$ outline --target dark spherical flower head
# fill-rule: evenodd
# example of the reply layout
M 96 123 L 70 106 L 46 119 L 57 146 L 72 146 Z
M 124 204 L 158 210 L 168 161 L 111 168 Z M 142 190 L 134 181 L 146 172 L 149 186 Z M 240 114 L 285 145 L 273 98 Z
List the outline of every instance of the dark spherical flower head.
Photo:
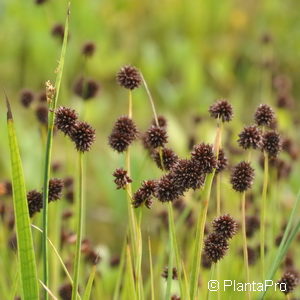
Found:
M 132 182 L 132 179 L 127 175 L 127 171 L 122 168 L 119 168 L 114 171 L 113 175 L 115 178 L 115 180 L 114 181 L 117 187 L 117 189 L 125 189 L 126 185 Z
M 140 188 L 135 192 L 133 196 L 133 200 L 132 205 L 136 208 L 140 206 L 144 203 L 149 208 L 150 208 L 148 204 L 151 204 L 151 200 L 152 196 L 154 196 L 156 185 L 156 181 L 154 180 L 146 180 L 148 181 L 143 181 L 143 182 Z
M 35 190 L 34 190 L 27 192 L 27 198 L 29 213 L 30 217 L 31 217 L 36 213 L 40 211 L 43 207 L 43 200 L 42 193 L 39 192 Z
M 159 201 L 164 202 L 173 201 L 183 194 L 182 190 L 175 184 L 173 176 L 170 172 L 169 174 L 164 175 L 157 183 L 157 185 L 155 191 L 155 195 L 158 199 Z
M 40 5 L 48 1 L 46 0 L 37 0 L 34 2 L 38 5 Z
M 280 285 L 280 289 L 284 294 L 288 294 L 292 292 L 297 286 L 299 283 L 299 278 L 297 273 L 292 271 L 286 271 L 282 277 L 278 282 Z
M 62 300 L 70 300 L 72 297 L 72 284 L 67 283 L 63 285 L 59 288 L 59 296 L 60 296 Z
M 272 122 L 274 122 L 275 116 L 273 109 L 269 106 L 265 104 L 260 104 L 257 109 L 254 116 L 255 122 L 258 126 L 271 126 Z
M 133 90 L 133 89 L 137 88 L 141 85 L 142 81 L 142 80 L 141 76 L 137 68 L 134 67 L 129 65 L 126 65 L 121 68 L 117 74 L 116 77 L 118 84 L 127 89 Z
M 177 280 L 178 278 L 178 273 L 177 268 L 173 267 L 172 270 L 172 278 L 173 280 Z M 166 279 L 168 279 L 168 267 L 165 267 L 163 271 L 161 276 Z
M 281 149 L 281 139 L 279 134 L 275 131 L 268 131 L 270 132 L 266 132 L 263 136 L 263 142 L 262 149 L 267 152 L 270 157 L 272 158 L 276 158 Z
M 49 202 L 58 200 L 62 197 L 62 193 L 64 185 L 64 181 L 62 179 L 54 178 L 49 180 L 49 195 L 48 200 Z
M 211 233 L 206 239 L 204 243 L 204 252 L 208 259 L 213 262 L 215 263 L 224 257 L 228 248 L 228 243 L 226 239 L 222 236 L 216 233 Z
M 94 56 L 93 55 L 95 51 L 96 46 L 95 45 L 93 42 L 88 42 L 84 44 L 82 48 L 82 54 L 88 57 Z
M 237 224 L 235 220 L 228 214 L 215 218 L 212 224 L 214 229 L 215 233 L 219 234 L 224 237 L 222 238 L 229 239 L 230 239 L 236 234 L 237 230 Z
M 37 107 L 35 113 L 38 120 L 42 125 L 46 125 L 48 122 L 48 108 L 46 106 L 42 105 L 41 105 Z
M 161 156 L 159 151 L 155 151 L 152 156 L 155 162 L 158 167 L 159 168 L 163 170 L 163 169 L 168 171 L 169 170 L 173 167 L 178 160 L 178 157 L 176 153 L 171 149 L 167 148 L 163 148 L 161 151 Z
M 74 89 L 74 91 L 76 95 L 80 97 L 84 100 L 88 100 L 95 97 L 99 89 L 99 86 L 97 82 L 92 79 L 88 79 L 80 78 L 75 82 Z
M 216 173 L 219 173 L 223 171 L 228 165 L 228 161 L 227 157 L 226 157 L 223 149 L 219 149 L 217 164 L 216 169 Z
M 32 91 L 28 90 L 23 90 L 21 93 L 20 98 L 21 104 L 26 108 L 28 108 L 30 106 L 34 99 L 34 95 Z
M 154 149 L 159 148 L 157 147 L 162 147 L 168 142 L 168 138 L 167 133 L 165 128 L 154 126 L 153 125 L 147 130 L 146 135 L 146 141 L 149 146 Z
M 160 127 L 162 127 L 166 128 L 167 126 L 167 121 L 165 117 L 161 115 L 157 117 L 158 125 Z M 157 126 L 156 120 L 154 118 L 152 121 L 152 125 Z
M 95 131 L 88 123 L 84 122 L 77 122 L 74 127 L 72 131 L 71 139 L 75 144 L 76 149 L 80 152 L 84 152 L 89 151 L 91 147 L 95 140 Z
M 71 134 L 75 126 L 78 116 L 78 115 L 75 110 L 68 108 L 64 107 L 60 107 L 56 110 L 55 117 L 55 126 L 56 126 L 58 130 L 62 131 L 65 135 L 67 135 L 71 136 Z
M 55 25 L 54 25 L 51 32 L 54 37 L 58 37 L 62 40 L 64 37 L 64 26 L 61 24 L 57 24 Z
M 126 116 L 121 116 L 116 122 L 114 126 L 111 134 L 109 137 L 109 145 L 115 150 L 120 153 L 125 151 L 130 144 L 136 139 L 138 135 L 138 131 L 136 126 L 132 119 Z
M 244 192 L 250 188 L 252 187 L 254 176 L 254 170 L 251 166 L 249 162 L 247 162 L 243 161 L 236 165 L 233 169 L 231 176 L 231 182 L 233 189 L 239 192 Z
M 253 125 L 251 126 L 245 127 L 243 130 L 239 135 L 238 144 L 244 149 L 249 149 L 251 148 L 256 149 L 261 147 L 262 141 L 262 134 L 260 130 L 257 126 Z
M 226 100 L 220 100 L 210 106 L 209 111 L 210 114 L 212 118 L 218 119 L 218 118 L 222 120 L 222 122 L 230 122 L 233 116 L 233 110 L 231 104 Z
M 246 234 L 248 238 L 251 238 L 258 229 L 259 229 L 260 225 L 260 221 L 258 217 L 254 215 L 252 216 L 246 216 Z
M 215 156 L 213 152 L 213 148 L 211 145 L 202 143 L 201 144 L 195 145 L 191 154 L 192 156 L 192 160 L 196 161 L 199 165 L 202 170 L 202 172 L 206 174 L 209 173 L 213 172 L 213 170 L 217 165 L 217 161 Z
M 193 160 L 181 159 L 174 165 L 174 166 L 171 171 L 171 173 L 173 176 L 173 180 L 177 187 L 183 192 L 191 188 L 195 190 L 200 188 L 204 183 L 205 176 L 202 171 L 202 169 L 199 164 L 199 163 Z

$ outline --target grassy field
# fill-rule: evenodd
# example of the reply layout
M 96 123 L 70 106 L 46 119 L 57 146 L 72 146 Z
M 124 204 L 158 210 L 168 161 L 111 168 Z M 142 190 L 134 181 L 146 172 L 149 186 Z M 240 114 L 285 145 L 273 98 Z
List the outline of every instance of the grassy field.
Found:
M 300 299 L 299 286 L 286 295 L 272 286 L 264 296 L 259 290 L 249 293 L 223 287 L 224 280 L 259 283 L 272 279 L 275 283 L 288 271 L 298 283 L 300 244 L 299 155 L 300 145 L 299 74 L 300 66 L 299 1 L 221 1 L 162 0 L 143 1 L 107 0 L 71 0 L 68 19 L 68 1 L 49 0 L 39 4 L 34 1 L 0 0 L 0 85 L 2 96 L 0 112 L 0 266 L 3 271 L 0 277 L 0 299 L 130 299 L 283 299 Z M 204 183 L 195 189 L 185 189 L 179 199 L 162 200 L 157 185 L 166 189 L 162 176 L 176 172 L 176 164 L 169 170 L 158 168 L 153 158 L 153 150 L 146 147 L 142 140 L 155 118 L 149 97 L 149 90 L 154 100 L 156 114 L 166 118 L 168 141 L 156 149 L 157 161 L 163 160 L 163 147 L 171 148 L 181 159 L 191 160 L 191 152 L 203 143 L 212 145 L 214 157 L 201 157 L 206 164 L 210 159 L 218 159 L 222 147 L 229 162 L 223 173 L 217 173 L 214 166 L 207 172 L 200 165 Z M 267 132 L 279 132 L 281 150 L 274 160 L 263 143 L 242 148 L 238 138 L 245 127 L 255 123 L 254 115 L 259 104 L 266 104 L 274 110 L 275 120 L 265 126 L 260 126 L 260 137 Z M 229 243 L 227 254 L 215 264 L 200 257 L 213 231 L 212 220 L 229 213 L 237 224 L 237 232 Z M 79 123 L 74 124 L 74 132 L 64 135 L 57 126 L 57 109 L 61 106 L 75 109 L 80 121 L 85 121 L 95 129 L 95 140 L 91 137 L 91 147 L 79 148 Z M 117 153 L 108 143 L 117 118 L 131 114 L 140 134 L 127 150 Z M 246 192 L 233 190 L 232 181 L 234 167 L 242 161 L 250 162 L 255 172 L 253 183 Z M 131 205 L 132 199 L 144 180 L 157 180 L 151 210 L 144 205 L 137 208 Z M 126 89 L 116 79 L 116 74 L 127 64 L 139 69 L 137 89 Z M 233 109 L 233 119 L 228 123 L 213 117 L 209 110 L 220 99 L 227 99 Z M 118 167 L 127 170 L 133 182 L 117 189 L 113 174 Z M 97 91 L 90 98 L 83 95 L 90 89 L 85 83 L 80 87 L 80 78 L 90 80 Z M 208 283 L 211 279 L 220 281 L 220 292 L 209 291 Z M 13 120 L 6 114 L 5 93 L 10 103 Z M 83 54 L 86 44 L 95 49 L 91 55 Z M 33 196 L 26 193 L 37 191 L 28 212 L 27 206 Z M 53 192 L 50 178 L 59 178 Z M 176 268 L 175 280 L 166 268 Z M 249 278 L 245 258 L 248 252 Z M 79 294 L 73 289 L 71 283 L 79 288 Z

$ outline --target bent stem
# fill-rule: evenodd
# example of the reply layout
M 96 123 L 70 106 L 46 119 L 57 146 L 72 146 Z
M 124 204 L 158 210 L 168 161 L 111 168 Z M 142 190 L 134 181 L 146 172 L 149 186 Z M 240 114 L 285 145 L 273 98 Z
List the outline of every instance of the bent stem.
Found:
M 246 282 L 250 282 L 249 268 L 248 261 L 248 252 L 247 245 L 246 226 L 246 216 L 245 212 L 246 200 L 246 196 L 245 198 L 246 193 L 244 191 L 242 194 L 242 226 L 243 244 L 244 263 L 246 271 Z M 250 292 L 251 291 L 247 290 L 247 296 L 249 300 L 250 298 Z
M 76 230 L 77 234 L 75 255 L 74 268 L 72 295 L 72 300 L 76 300 L 77 299 L 77 295 L 79 280 L 80 263 L 81 251 L 82 230 L 83 224 L 83 155 L 80 151 L 78 154 L 79 171 L 78 176 L 78 194 L 77 205 L 76 210 L 77 208 L 77 214 L 76 218 L 77 222 L 77 228 Z
M 266 208 L 267 193 L 268 183 L 268 155 L 264 150 L 264 177 L 262 195 L 261 214 L 260 227 L 261 225 L 260 240 L 260 252 L 261 256 L 262 272 L 262 277 L 264 280 L 265 276 L 265 224 L 266 214 L 265 216 Z

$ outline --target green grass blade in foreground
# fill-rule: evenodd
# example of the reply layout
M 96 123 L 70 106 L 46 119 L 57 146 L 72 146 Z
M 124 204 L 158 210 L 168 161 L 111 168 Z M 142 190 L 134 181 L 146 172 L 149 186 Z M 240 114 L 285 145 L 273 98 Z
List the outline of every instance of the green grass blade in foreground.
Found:
M 54 124 L 55 110 L 59 94 L 64 64 L 68 35 L 69 16 L 70 12 L 68 7 L 68 11 L 66 19 L 63 43 L 60 58 L 58 65 L 57 71 L 57 75 L 55 85 L 55 97 L 49 105 L 50 109 L 48 115 L 48 126 L 47 141 L 45 153 L 44 171 L 43 188 L 43 237 L 42 241 L 43 247 L 43 281 L 46 286 L 48 286 L 48 246 L 47 242 L 48 234 L 48 188 L 49 190 L 48 184 L 50 176 L 51 155 L 52 149 L 53 132 Z M 49 295 L 45 291 L 45 300 L 47 300 Z
M 38 284 L 36 265 L 30 221 L 27 200 L 25 184 L 21 159 L 19 151 L 18 144 L 11 111 L 8 99 L 6 99 L 8 111 L 7 116 L 7 125 L 12 175 L 13 199 L 15 217 L 17 241 L 18 245 L 18 251 L 19 265 L 21 277 L 21 283 L 24 299 L 39 299 Z
M 293 227 L 292 227 L 298 212 L 299 212 L 300 200 L 300 189 L 299 191 L 296 200 L 289 218 L 288 223 L 279 247 L 277 251 L 276 256 L 274 260 L 272 260 L 273 262 L 269 270 L 266 280 L 272 280 L 275 275 L 275 274 L 279 267 L 281 262 L 288 250 L 290 245 L 300 230 L 300 221 Z M 259 299 L 263 299 L 264 298 L 266 293 L 267 293 L 267 289 L 265 289 L 265 291 L 260 294 Z
M 89 300 L 90 298 L 92 288 L 96 272 L 96 266 L 93 266 L 92 270 L 89 277 L 85 290 L 83 297 L 83 300 Z

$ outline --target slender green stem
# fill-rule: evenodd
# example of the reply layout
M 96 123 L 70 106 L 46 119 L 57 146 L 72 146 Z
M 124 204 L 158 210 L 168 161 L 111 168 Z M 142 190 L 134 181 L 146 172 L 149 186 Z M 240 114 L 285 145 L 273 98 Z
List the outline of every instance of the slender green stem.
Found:
M 53 138 L 54 118 L 55 116 L 54 111 L 55 111 L 60 89 L 63 71 L 65 56 L 68 37 L 68 29 L 70 10 L 70 2 L 68 8 L 67 19 L 66 17 L 64 36 L 60 59 L 57 70 L 58 70 L 55 85 L 55 96 L 49 104 L 48 123 L 48 127 L 46 147 L 45 155 L 44 168 L 43 193 L 43 231 L 42 242 L 43 264 L 43 282 L 45 286 L 49 286 L 48 277 L 49 273 L 48 264 L 48 245 L 47 241 L 48 235 L 48 198 L 50 171 L 51 157 Z M 44 290 L 44 300 L 48 300 L 50 295 Z
M 153 269 L 152 254 L 151 247 L 151 243 L 150 236 L 148 236 L 148 242 L 149 260 L 150 272 L 150 276 L 151 292 L 151 300 L 154 300 L 155 298 L 154 282 Z
M 215 174 L 215 168 L 213 172 L 207 175 L 205 184 L 204 191 L 203 207 L 201 212 L 198 217 L 198 220 L 196 230 L 196 234 L 194 248 L 194 253 L 192 269 L 191 273 L 190 296 L 191 299 L 197 299 L 198 287 L 199 275 L 200 271 L 201 257 L 203 247 L 204 239 L 204 233 L 209 202 L 211 193 L 212 185 Z M 214 146 L 215 155 L 218 158 L 221 141 L 222 131 L 223 127 L 223 123 L 218 123 L 218 124 Z
M 80 262 L 81 252 L 82 229 L 83 223 L 83 155 L 80 151 L 78 154 L 79 163 L 78 184 L 78 189 L 77 208 L 76 206 L 77 213 L 76 217 L 77 223 L 77 228 L 76 230 L 77 234 L 75 256 L 74 267 L 73 271 L 74 273 L 73 278 L 72 299 L 72 300 L 76 300 L 77 298 L 77 293 L 79 281 Z
M 265 225 L 266 219 L 265 221 L 266 215 L 266 202 L 267 198 L 268 178 L 268 155 L 265 151 L 264 154 L 264 177 L 262 194 L 261 213 L 261 219 L 260 224 L 261 228 L 260 237 L 260 251 L 261 255 L 262 273 L 262 277 L 264 280 L 265 276 Z
M 169 300 L 171 295 L 172 280 L 173 266 L 173 256 L 174 258 L 173 251 L 173 240 L 172 227 L 171 223 L 173 222 L 171 213 L 170 211 L 172 207 L 172 203 L 170 201 L 168 204 L 168 214 L 169 232 L 169 255 L 168 270 L 167 285 L 165 297 L 165 300 Z
M 249 269 L 248 260 L 247 238 L 246 233 L 246 216 L 245 211 L 246 201 L 245 192 L 243 192 L 242 195 L 242 228 L 243 242 L 243 246 L 244 262 L 246 273 L 246 282 L 249 283 L 250 281 Z M 247 296 L 249 300 L 250 298 L 250 292 L 251 291 L 247 290 Z

